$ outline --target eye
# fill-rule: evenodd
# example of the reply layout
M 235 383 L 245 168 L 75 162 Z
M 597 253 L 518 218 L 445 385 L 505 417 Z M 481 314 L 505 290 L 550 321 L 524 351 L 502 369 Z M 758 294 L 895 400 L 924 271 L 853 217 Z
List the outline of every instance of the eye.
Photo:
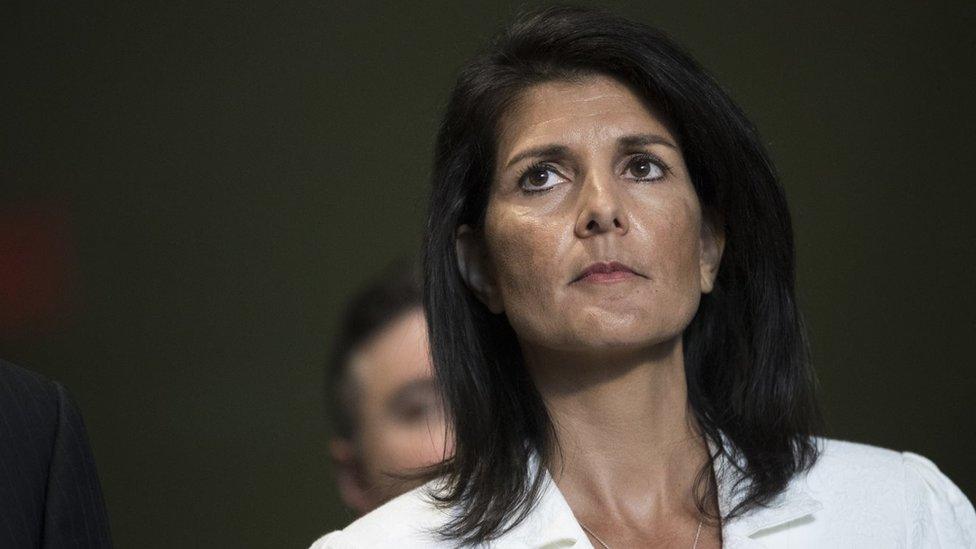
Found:
M 555 169 L 546 164 L 537 164 L 530 167 L 522 173 L 518 181 L 520 187 L 523 191 L 530 192 L 539 192 L 551 189 L 558 184 L 566 181 Z
M 442 419 L 442 412 L 441 401 L 433 390 L 415 390 L 394 396 L 389 405 L 392 419 L 399 425 L 408 426 L 419 426 L 428 424 Z
M 422 402 L 412 402 L 403 407 L 400 411 L 400 419 L 406 423 L 415 423 L 426 422 L 429 417 L 433 414 L 433 407 L 431 404 Z
M 625 175 L 638 181 L 653 181 L 661 178 L 664 176 L 666 168 L 661 161 L 647 155 L 638 155 L 631 159 L 625 169 Z

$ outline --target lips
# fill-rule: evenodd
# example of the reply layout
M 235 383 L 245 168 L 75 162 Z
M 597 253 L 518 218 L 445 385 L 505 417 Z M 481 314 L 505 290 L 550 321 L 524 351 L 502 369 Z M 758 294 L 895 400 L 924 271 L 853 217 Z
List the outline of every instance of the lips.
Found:
M 581 272 L 571 283 L 580 281 L 595 282 L 611 282 L 619 280 L 624 280 L 633 276 L 642 276 L 626 265 L 615 261 L 611 262 L 601 262 L 593 263 Z

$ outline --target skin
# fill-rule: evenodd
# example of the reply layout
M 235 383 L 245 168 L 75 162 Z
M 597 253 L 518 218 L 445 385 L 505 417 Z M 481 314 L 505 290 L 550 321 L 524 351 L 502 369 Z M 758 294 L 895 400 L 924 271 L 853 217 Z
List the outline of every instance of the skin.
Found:
M 329 443 L 342 499 L 350 507 L 362 515 L 391 498 L 413 488 L 417 483 L 395 477 L 441 461 L 445 456 L 445 423 L 434 383 L 423 312 L 417 307 L 395 319 L 353 353 L 349 365 L 354 388 L 357 392 L 358 420 L 355 440 L 335 438 Z
M 628 88 L 608 77 L 592 76 L 578 80 L 546 82 L 527 89 L 499 123 L 495 169 L 483 230 L 462 226 L 457 235 L 459 267 L 470 288 L 491 311 L 506 316 L 518 336 L 526 364 L 549 409 L 563 453 L 549 469 L 578 520 L 612 547 L 691 547 L 699 521 L 693 490 L 694 478 L 707 460 L 707 449 L 688 406 L 681 337 L 696 312 L 702 294 L 711 291 L 719 267 L 724 240 L 705 220 L 677 141 L 657 116 Z M 591 263 L 622 262 L 634 272 L 611 281 L 578 277 Z M 698 548 L 722 546 L 719 525 L 704 525 Z

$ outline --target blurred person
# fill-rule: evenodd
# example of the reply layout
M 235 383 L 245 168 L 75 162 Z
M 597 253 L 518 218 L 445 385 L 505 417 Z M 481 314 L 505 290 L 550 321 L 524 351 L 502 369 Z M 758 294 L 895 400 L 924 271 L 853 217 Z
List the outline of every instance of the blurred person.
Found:
M 329 384 L 333 392 L 331 401 L 335 432 L 329 445 L 340 495 L 345 504 L 361 515 L 418 484 L 408 478 L 411 473 L 444 459 L 446 434 L 441 402 L 433 379 L 417 270 L 402 260 L 386 269 L 380 276 L 351 299 L 342 318 L 329 370 Z
M 63 386 L 35 373 L 0 360 L 0 548 L 108 548 L 112 546 L 108 518 L 93 456 L 90 448 L 81 414 Z

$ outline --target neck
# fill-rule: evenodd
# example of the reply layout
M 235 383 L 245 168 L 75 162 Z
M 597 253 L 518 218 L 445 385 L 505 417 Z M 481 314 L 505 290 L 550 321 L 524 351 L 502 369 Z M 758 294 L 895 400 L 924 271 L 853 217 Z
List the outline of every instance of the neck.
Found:
M 608 512 L 624 520 L 639 521 L 676 513 L 696 515 L 693 492 L 696 475 L 707 460 L 707 450 L 688 406 L 681 337 L 649 348 L 616 352 L 564 352 L 540 349 L 525 350 L 526 364 L 546 404 L 554 424 L 559 449 L 550 465 L 551 474 L 572 507 L 583 514 L 589 509 L 598 509 L 604 517 Z

